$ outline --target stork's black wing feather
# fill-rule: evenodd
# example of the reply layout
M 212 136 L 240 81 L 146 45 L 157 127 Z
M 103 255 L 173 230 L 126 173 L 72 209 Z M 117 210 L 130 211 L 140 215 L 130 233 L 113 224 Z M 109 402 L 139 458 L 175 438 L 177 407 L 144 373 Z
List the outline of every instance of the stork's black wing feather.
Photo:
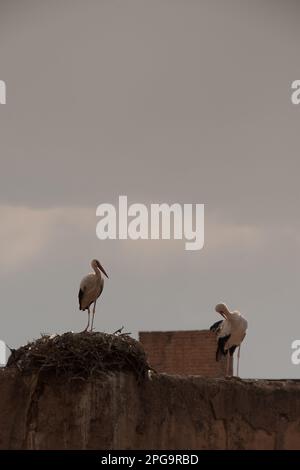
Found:
M 221 321 L 218 321 L 215 323 L 210 327 L 210 331 L 212 331 L 216 332 L 223 321 L 224 320 L 219 320 Z
M 229 339 L 231 335 L 225 335 L 227 336 L 220 337 L 218 340 L 218 345 L 216 355 L 216 361 L 218 361 L 221 359 L 222 355 L 226 356 L 227 352 L 224 349 L 226 343 Z
M 84 294 L 84 291 L 80 288 L 78 295 L 79 305 L 80 311 L 82 308 L 81 302 Z

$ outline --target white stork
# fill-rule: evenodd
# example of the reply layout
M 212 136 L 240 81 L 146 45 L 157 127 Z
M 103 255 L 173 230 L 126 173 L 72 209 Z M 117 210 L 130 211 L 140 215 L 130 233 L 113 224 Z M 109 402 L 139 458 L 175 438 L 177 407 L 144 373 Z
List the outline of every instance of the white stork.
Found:
M 104 283 L 104 279 L 101 275 L 101 271 L 108 279 L 108 276 L 104 269 L 98 260 L 94 259 L 91 262 L 91 266 L 94 272 L 89 274 L 82 279 L 78 295 L 79 303 L 79 309 L 85 311 L 83 310 L 88 310 L 88 322 L 87 326 L 84 331 L 84 332 L 88 330 L 90 323 L 90 307 L 92 303 L 94 304 L 93 309 L 93 313 L 90 331 L 93 331 L 93 327 L 94 319 L 96 304 L 98 298 L 101 294 L 103 290 Z
M 218 341 L 218 345 L 216 355 L 217 362 L 223 355 L 227 356 L 226 375 L 227 377 L 229 374 L 230 356 L 233 356 L 235 350 L 238 346 L 237 367 L 237 377 L 239 373 L 239 364 L 241 344 L 246 334 L 248 324 L 246 320 L 238 311 L 230 312 L 225 304 L 221 303 L 214 308 L 224 319 L 213 324 L 210 329 L 216 333 Z

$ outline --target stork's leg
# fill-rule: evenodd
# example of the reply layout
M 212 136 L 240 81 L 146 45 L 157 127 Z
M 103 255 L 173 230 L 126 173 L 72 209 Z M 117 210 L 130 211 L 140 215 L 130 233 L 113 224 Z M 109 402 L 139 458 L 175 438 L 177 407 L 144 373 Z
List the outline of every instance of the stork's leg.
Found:
M 88 306 L 88 322 L 86 328 L 82 331 L 85 332 L 88 330 L 90 322 L 90 309 Z
M 238 349 L 237 360 L 237 377 L 239 377 L 239 366 L 240 352 L 241 344 Z
M 94 317 L 95 313 L 96 305 L 97 300 L 95 300 L 93 308 L 92 317 L 91 329 L 90 330 L 92 333 L 93 329 Z
M 230 376 L 229 375 L 230 360 L 230 356 L 229 351 L 227 351 L 226 366 L 226 377 Z

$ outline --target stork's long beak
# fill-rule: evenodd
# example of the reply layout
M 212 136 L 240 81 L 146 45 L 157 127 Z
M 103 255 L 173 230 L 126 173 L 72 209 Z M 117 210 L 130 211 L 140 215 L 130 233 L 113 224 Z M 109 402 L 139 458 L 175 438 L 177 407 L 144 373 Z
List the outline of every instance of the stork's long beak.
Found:
M 218 313 L 224 318 L 226 319 L 226 317 L 223 311 L 219 310 L 221 311 L 217 310 L 216 309 L 217 313 Z
M 109 278 L 106 272 L 103 267 L 100 263 L 101 262 L 98 262 L 98 266 L 99 268 L 106 277 Z

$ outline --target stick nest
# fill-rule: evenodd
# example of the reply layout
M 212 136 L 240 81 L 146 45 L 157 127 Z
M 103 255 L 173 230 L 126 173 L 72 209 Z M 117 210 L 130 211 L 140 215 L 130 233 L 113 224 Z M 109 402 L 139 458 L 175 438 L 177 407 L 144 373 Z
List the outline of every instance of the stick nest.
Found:
M 62 375 L 70 377 L 86 379 L 92 377 L 107 375 L 112 372 L 133 372 L 138 379 L 144 378 L 148 373 L 151 368 L 148 363 L 145 352 L 141 344 L 126 334 L 108 334 L 99 332 L 89 333 L 75 333 L 69 332 L 61 335 L 42 335 L 41 338 L 17 349 L 13 350 L 6 367 L 10 368 L 15 367 L 19 370 L 25 373 L 30 373 L 34 371 L 43 372 L 41 371 L 53 372 L 57 375 Z

